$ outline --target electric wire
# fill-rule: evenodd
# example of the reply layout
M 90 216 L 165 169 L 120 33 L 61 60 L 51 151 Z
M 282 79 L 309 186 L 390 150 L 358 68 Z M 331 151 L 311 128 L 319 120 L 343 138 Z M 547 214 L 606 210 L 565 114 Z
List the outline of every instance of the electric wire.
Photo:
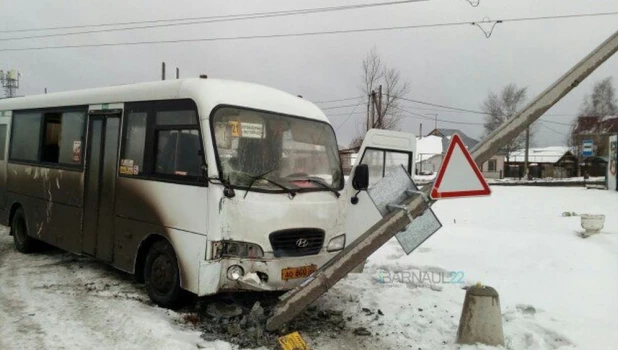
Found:
M 361 105 L 361 103 L 360 103 L 356 105 L 352 111 L 344 120 L 340 125 L 335 128 L 335 132 L 339 130 L 350 118 L 354 113 L 357 107 Z
M 237 36 L 182 39 L 156 40 L 146 41 L 118 42 L 83 44 L 78 44 L 43 46 L 22 47 L 12 48 L 0 48 L 0 52 L 29 51 L 60 49 L 127 46 L 183 43 L 206 42 L 229 41 L 282 38 L 319 36 L 358 33 L 377 32 L 429 28 L 469 25 L 475 22 L 465 21 L 460 22 L 452 22 L 428 24 L 367 28 L 347 29 L 324 31 L 289 33 Z M 545 20 L 576 18 L 618 15 L 618 12 L 611 12 L 550 16 L 514 18 L 501 20 L 503 23 Z
M 95 29 L 84 31 L 60 33 L 44 34 L 16 37 L 0 38 L 0 41 L 9 41 L 69 36 L 100 33 L 159 28 L 194 25 L 199 24 L 215 23 L 256 19 L 313 14 L 319 13 L 361 9 L 368 8 L 390 6 L 429 0 L 404 0 L 379 3 L 371 3 L 352 5 L 302 9 L 283 11 L 265 12 L 248 14 L 185 18 L 164 20 L 157 20 L 137 22 L 131 22 L 91 25 L 59 27 L 54 27 L 43 29 L 31 29 L 0 31 L 0 33 L 9 33 L 19 31 L 42 31 L 64 29 L 71 29 L 91 27 L 112 26 L 120 26 L 141 23 L 179 22 L 178 23 L 152 24 L 129 27 L 115 28 Z

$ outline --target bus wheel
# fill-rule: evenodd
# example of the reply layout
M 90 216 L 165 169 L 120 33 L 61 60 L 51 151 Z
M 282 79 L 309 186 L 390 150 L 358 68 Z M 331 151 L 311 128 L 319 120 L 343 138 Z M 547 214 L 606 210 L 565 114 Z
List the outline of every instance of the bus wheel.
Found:
M 37 242 L 36 240 L 29 236 L 24 213 L 22 207 L 16 209 L 16 211 L 11 222 L 11 227 L 10 229 L 14 239 L 14 244 L 17 250 L 22 253 L 31 253 L 35 251 Z
M 144 268 L 144 280 L 149 297 L 158 305 L 167 308 L 174 308 L 179 306 L 180 299 L 182 292 L 180 285 L 180 275 L 176 256 L 172 247 L 165 239 L 152 244 L 146 257 Z

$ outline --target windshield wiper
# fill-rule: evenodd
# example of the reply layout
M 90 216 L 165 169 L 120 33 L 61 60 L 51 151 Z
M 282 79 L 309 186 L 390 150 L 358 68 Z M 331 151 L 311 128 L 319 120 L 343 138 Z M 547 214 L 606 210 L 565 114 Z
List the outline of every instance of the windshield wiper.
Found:
M 277 169 L 273 169 L 269 171 L 262 174 L 253 176 L 247 174 L 245 175 L 249 177 L 252 179 L 247 189 L 243 198 L 245 198 L 252 187 L 257 180 L 265 180 L 270 183 L 284 190 L 284 193 L 286 193 L 290 194 L 292 198 L 294 198 L 297 192 L 277 182 L 266 177 L 266 175 L 270 174 L 272 172 Z
M 309 177 L 304 177 L 306 178 L 302 178 L 301 181 L 308 181 L 312 183 L 317 184 L 335 194 L 335 195 L 338 199 L 340 197 L 340 193 L 336 190 L 330 186 L 324 183 L 321 179 L 319 180 L 315 178 Z

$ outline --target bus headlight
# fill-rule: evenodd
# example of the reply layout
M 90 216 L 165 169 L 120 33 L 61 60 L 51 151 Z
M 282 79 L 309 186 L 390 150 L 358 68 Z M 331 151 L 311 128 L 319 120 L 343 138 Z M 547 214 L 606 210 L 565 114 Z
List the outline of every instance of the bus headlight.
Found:
M 229 267 L 227 271 L 227 275 L 228 279 L 235 281 L 242 277 L 244 274 L 244 270 L 241 266 L 237 265 L 233 265 Z
M 327 247 L 327 252 L 330 252 L 342 250 L 345 246 L 346 236 L 345 234 L 342 234 L 331 239 L 328 244 Z
M 213 250 L 215 258 L 227 257 L 248 258 L 260 258 L 264 256 L 263 249 L 258 245 L 253 243 L 238 241 L 219 241 L 217 242 L 213 242 Z

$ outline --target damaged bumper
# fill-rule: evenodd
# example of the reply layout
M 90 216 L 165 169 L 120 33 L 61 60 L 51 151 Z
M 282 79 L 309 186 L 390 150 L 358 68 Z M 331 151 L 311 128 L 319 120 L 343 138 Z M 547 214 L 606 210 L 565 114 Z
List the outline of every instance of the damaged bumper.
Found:
M 297 286 L 315 269 L 319 268 L 335 256 L 337 252 L 325 253 L 307 256 L 270 259 L 261 258 L 257 259 L 225 258 L 209 261 L 202 261 L 200 265 L 199 282 L 199 296 L 214 294 L 223 291 L 284 291 L 292 289 Z

